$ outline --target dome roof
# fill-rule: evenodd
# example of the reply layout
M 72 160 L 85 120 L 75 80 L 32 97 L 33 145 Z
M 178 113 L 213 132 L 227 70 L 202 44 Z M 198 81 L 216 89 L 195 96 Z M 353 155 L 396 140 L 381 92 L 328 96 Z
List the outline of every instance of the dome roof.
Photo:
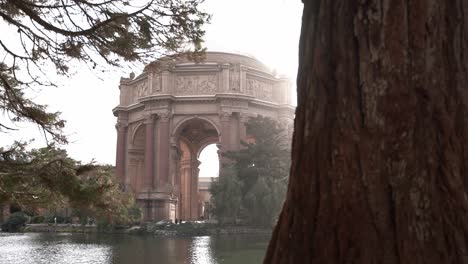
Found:
M 238 64 L 256 69 L 270 74 L 272 73 L 271 69 L 264 64 L 258 60 L 251 56 L 232 53 L 222 52 L 214 52 L 208 51 L 204 53 L 204 58 L 197 62 L 182 53 L 182 54 L 174 56 L 169 56 L 161 58 L 149 64 L 147 67 L 172 67 L 177 65 L 190 64 L 209 64 L 213 63 L 220 64 Z

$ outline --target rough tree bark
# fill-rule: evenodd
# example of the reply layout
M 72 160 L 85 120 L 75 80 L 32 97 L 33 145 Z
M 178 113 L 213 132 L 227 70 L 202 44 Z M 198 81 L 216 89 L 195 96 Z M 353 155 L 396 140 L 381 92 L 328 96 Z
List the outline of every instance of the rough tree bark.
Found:
M 293 143 L 291 175 L 287 198 L 268 249 L 265 263 L 468 263 L 468 0 L 304 0 L 303 20 L 299 54 L 298 99 Z

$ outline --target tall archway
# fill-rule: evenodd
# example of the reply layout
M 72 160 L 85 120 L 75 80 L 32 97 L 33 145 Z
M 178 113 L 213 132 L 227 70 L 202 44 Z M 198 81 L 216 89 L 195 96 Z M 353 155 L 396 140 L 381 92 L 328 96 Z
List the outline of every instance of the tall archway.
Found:
M 200 200 L 199 185 L 199 167 L 200 163 L 199 159 L 199 155 L 202 149 L 209 145 L 219 143 L 219 135 L 217 129 L 211 123 L 199 118 L 194 118 L 185 121 L 180 127 L 178 132 L 176 135 L 178 147 L 180 151 L 180 157 L 178 162 L 179 194 L 179 218 L 185 220 L 197 220 L 203 218 L 203 208 Z

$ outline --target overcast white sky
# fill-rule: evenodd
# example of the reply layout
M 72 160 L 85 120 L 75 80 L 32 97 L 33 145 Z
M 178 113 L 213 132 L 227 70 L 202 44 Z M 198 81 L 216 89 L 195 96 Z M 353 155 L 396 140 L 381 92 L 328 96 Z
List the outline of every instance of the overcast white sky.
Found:
M 211 24 L 206 27 L 205 44 L 210 51 L 221 51 L 248 54 L 255 57 L 280 74 L 285 74 L 295 80 L 297 69 L 298 44 L 302 10 L 301 0 L 206 0 L 203 6 L 205 10 L 213 15 Z M 86 162 L 95 159 L 98 163 L 109 164 L 115 164 L 115 149 L 116 139 L 115 124 L 116 120 L 111 111 L 118 103 L 119 94 L 118 85 L 121 76 L 128 76 L 129 69 L 109 69 L 107 73 L 92 72 L 82 65 L 75 65 L 77 73 L 70 78 L 59 78 L 59 88 L 45 88 L 34 95 L 36 101 L 49 105 L 51 110 L 62 112 L 62 118 L 67 121 L 66 132 L 71 143 L 65 147 L 72 158 Z M 43 137 L 35 126 L 24 124 L 19 132 L 14 132 L 10 134 L 0 134 L 0 146 L 8 145 L 14 140 L 23 140 L 36 139 L 34 146 L 39 147 L 44 145 Z M 205 159 L 213 160 L 213 153 Z M 142 69 L 134 69 L 135 73 L 139 73 Z

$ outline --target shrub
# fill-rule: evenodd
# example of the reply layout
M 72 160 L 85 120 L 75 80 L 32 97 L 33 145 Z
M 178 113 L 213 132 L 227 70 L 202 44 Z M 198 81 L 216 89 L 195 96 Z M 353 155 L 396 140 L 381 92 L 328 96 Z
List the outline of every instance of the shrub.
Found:
M 35 224 L 44 223 L 45 219 L 45 217 L 41 215 L 37 216 L 32 217 L 31 222 L 32 223 L 37 223 Z
M 28 216 L 22 212 L 16 212 L 11 215 L 10 216 L 6 222 L 1 225 L 1 230 L 5 232 L 17 232 L 21 230 L 21 229 L 25 224 L 28 220 Z

